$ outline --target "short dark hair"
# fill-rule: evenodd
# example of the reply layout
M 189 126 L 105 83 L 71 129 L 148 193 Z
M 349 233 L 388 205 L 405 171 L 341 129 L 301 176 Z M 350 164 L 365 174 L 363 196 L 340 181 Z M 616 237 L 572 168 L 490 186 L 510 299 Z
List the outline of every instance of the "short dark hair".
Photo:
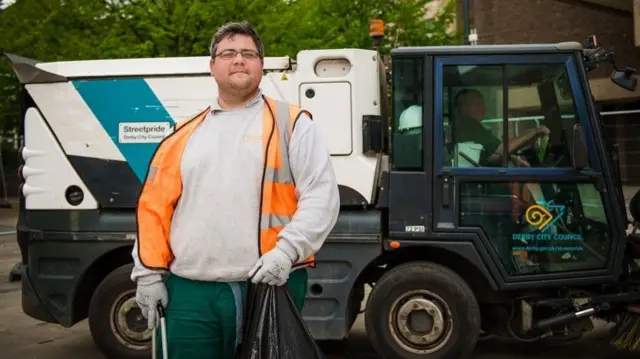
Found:
M 218 29 L 213 37 L 209 48 L 211 57 L 214 58 L 215 56 L 218 44 L 224 39 L 238 34 L 250 36 L 253 40 L 256 46 L 260 58 L 264 58 L 264 49 L 263 44 L 256 30 L 247 22 L 243 21 L 244 22 L 227 22 Z
M 455 95 L 454 102 L 455 106 L 458 107 L 460 106 L 460 100 L 463 96 L 474 93 L 481 96 L 482 97 L 484 97 L 481 92 L 475 89 L 472 89 L 466 88 L 461 90 Z

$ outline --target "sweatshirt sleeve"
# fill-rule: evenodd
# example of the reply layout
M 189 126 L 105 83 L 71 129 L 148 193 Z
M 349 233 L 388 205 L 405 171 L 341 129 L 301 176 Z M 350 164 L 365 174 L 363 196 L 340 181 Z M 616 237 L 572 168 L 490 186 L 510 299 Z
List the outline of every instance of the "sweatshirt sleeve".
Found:
M 298 198 L 298 207 L 291 221 L 279 234 L 278 246 L 289 254 L 295 253 L 294 257 L 295 261 L 303 260 L 314 254 L 320 249 L 336 222 L 339 212 L 340 203 L 337 180 L 328 148 L 322 135 L 313 121 L 304 113 L 297 121 L 289 146 L 290 165 L 296 186 L 296 194 Z
M 141 262 L 139 255 L 138 248 L 139 244 L 137 238 L 134 243 L 133 249 L 131 254 L 133 259 L 133 269 L 130 277 L 132 281 L 142 285 L 149 284 L 158 281 L 162 281 L 162 276 L 166 271 L 162 270 L 158 270 L 146 268 Z

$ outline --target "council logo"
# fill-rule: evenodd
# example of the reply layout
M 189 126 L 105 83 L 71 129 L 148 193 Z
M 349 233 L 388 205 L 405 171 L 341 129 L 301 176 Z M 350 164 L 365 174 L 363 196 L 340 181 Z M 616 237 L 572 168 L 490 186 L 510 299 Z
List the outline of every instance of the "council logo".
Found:
M 546 232 L 558 220 L 563 217 L 565 210 L 565 206 L 563 205 L 554 204 L 553 200 L 548 202 L 542 201 L 535 205 L 528 207 L 525 213 L 525 218 L 526 222 L 535 227 L 542 233 Z

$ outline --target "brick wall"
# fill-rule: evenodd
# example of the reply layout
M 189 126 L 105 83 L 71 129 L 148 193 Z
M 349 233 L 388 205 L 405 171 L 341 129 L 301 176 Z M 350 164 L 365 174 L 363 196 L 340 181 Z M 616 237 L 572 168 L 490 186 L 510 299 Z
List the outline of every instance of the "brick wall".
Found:
M 640 49 L 634 46 L 632 13 L 608 8 L 576 0 L 470 0 L 471 13 L 470 20 L 472 28 L 476 28 L 479 36 L 478 44 L 541 43 L 552 43 L 566 41 L 578 41 L 584 44 L 587 36 L 592 34 L 597 36 L 599 44 L 609 51 L 615 51 L 618 66 L 630 66 L 640 70 Z M 611 73 L 610 66 L 603 66 L 591 74 L 590 78 L 608 77 Z M 459 9 L 463 2 L 458 1 Z

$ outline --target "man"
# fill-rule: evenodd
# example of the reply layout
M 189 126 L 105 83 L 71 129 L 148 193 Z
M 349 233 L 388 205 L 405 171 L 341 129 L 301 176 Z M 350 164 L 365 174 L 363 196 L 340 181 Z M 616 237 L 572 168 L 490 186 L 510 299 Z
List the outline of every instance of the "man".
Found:
M 192 119 L 176 126 L 176 130 L 161 143 L 151 162 L 138 205 L 138 237 L 132 253 L 135 263 L 131 278 L 137 282 L 137 301 L 151 329 L 159 324 L 155 308 L 159 302 L 166 307 L 169 359 L 233 359 L 240 339 L 247 280 L 281 286 L 287 284 L 300 311 L 303 304 L 307 286 L 306 266 L 313 266 L 315 253 L 319 250 L 336 221 L 339 209 L 338 188 L 329 152 L 317 127 L 308 115 L 294 106 L 264 96 L 259 88 L 263 73 L 263 45 L 256 31 L 246 23 L 227 23 L 217 31 L 211 43 L 210 71 L 218 86 L 218 97 L 206 110 Z M 169 274 L 165 284 L 162 279 L 163 272 Z
M 479 163 L 482 166 L 502 166 L 503 148 L 503 142 L 481 124 L 485 117 L 486 108 L 484 98 L 479 91 L 471 89 L 463 89 L 457 93 L 454 101 L 459 114 L 454 118 L 455 143 L 471 141 L 481 144 L 483 148 Z M 502 258 L 507 260 L 509 270 L 513 272 L 528 272 L 537 268 L 537 264 L 528 259 L 526 252 L 513 250 L 514 246 L 521 246 L 522 243 L 512 240 L 514 233 L 518 233 L 523 228 L 517 222 L 521 209 L 519 204 L 513 204 L 513 209 L 510 213 L 496 212 L 489 214 L 481 213 L 474 216 L 468 216 L 466 225 L 481 226 Z M 523 185 L 516 183 L 496 183 L 485 183 L 483 195 L 499 207 L 504 198 L 521 197 L 513 191 Z M 509 138 L 508 154 L 512 152 L 527 142 L 534 140 L 538 136 L 546 135 L 550 133 L 547 127 L 543 125 L 529 130 L 523 134 L 514 138 Z M 511 160 L 519 167 L 529 167 L 529 163 L 517 156 L 510 155 Z M 530 191 L 534 184 L 525 185 L 523 190 Z M 468 195 L 463 192 L 461 196 Z
M 454 120 L 455 143 L 466 142 L 475 142 L 481 144 L 483 148 L 479 163 L 483 166 L 501 166 L 501 162 L 503 153 L 503 142 L 482 125 L 481 122 L 485 117 L 486 108 L 483 95 L 478 90 L 468 89 L 463 89 L 457 93 L 454 100 L 458 113 Z M 509 139 L 509 144 L 508 153 L 512 152 L 527 142 L 534 140 L 536 137 L 549 134 L 548 128 L 544 125 L 532 129 L 517 137 Z M 526 162 L 515 156 L 510 156 L 520 166 L 529 166 Z

